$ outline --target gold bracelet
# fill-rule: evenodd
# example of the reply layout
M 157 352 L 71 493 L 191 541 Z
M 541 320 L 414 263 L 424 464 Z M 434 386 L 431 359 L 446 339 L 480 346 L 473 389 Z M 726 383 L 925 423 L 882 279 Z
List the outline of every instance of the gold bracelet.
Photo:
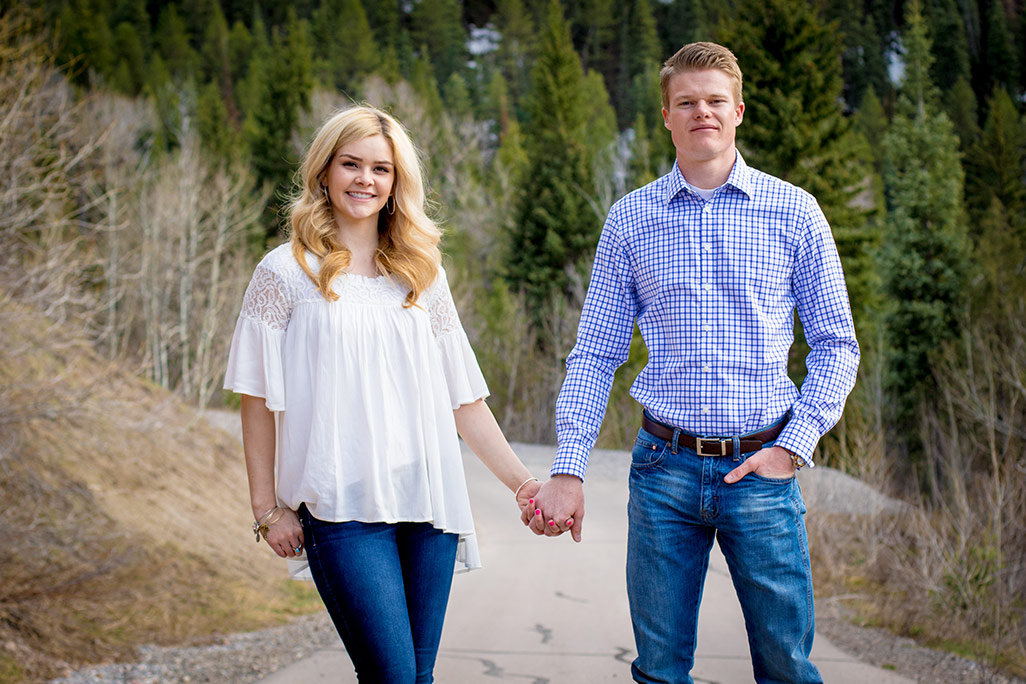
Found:
M 796 471 L 797 471 L 808 464 L 803 457 L 796 455 L 798 454 L 791 453 L 791 458 L 793 466 Z
M 515 491 L 514 495 L 515 501 L 518 501 L 518 496 L 521 489 L 530 482 L 533 481 L 538 482 L 537 478 L 533 477 L 529 477 L 529 478 L 519 485 Z

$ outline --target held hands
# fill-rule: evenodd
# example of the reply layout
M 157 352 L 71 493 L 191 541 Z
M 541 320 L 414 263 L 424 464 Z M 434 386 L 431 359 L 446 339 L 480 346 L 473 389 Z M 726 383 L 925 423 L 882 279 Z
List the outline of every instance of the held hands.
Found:
M 266 522 L 258 522 L 253 526 L 278 556 L 284 558 L 294 558 L 302 553 L 304 541 L 302 527 L 296 512 L 286 508 L 277 507 L 265 515 Z
M 772 479 L 784 479 L 795 476 L 795 470 L 790 451 L 778 446 L 772 446 L 760 450 L 726 475 L 724 481 L 729 484 L 736 483 L 750 473 L 754 473 L 758 475 Z
M 575 542 L 581 541 L 584 512 L 583 484 L 580 478 L 572 475 L 558 474 L 538 488 L 533 497 L 533 504 L 529 498 L 527 505 L 521 506 L 521 521 L 537 535 L 558 536 L 569 530 Z

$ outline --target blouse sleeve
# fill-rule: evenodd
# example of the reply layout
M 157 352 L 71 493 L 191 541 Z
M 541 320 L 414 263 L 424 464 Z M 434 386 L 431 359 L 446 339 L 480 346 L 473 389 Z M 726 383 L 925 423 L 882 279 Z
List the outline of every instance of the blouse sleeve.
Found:
M 266 407 L 272 411 L 285 411 L 285 390 L 283 364 L 283 342 L 292 309 L 291 295 L 284 279 L 262 263 L 257 268 L 246 291 L 230 349 L 224 388 L 238 393 L 265 398 Z
M 472 403 L 489 395 L 489 391 L 473 350 L 462 326 L 450 291 L 444 269 L 440 269 L 438 277 L 426 293 L 426 306 L 431 322 L 432 330 L 439 348 L 444 372 L 453 410 L 458 409 L 460 405 Z

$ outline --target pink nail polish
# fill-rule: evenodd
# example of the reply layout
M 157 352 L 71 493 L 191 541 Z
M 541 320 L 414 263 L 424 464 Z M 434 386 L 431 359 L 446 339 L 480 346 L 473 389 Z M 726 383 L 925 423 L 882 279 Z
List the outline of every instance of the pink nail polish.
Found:
M 535 515 L 540 516 L 541 516 L 541 512 L 540 509 L 536 509 L 535 511 Z
M 554 521 L 551 520 L 547 523 L 552 527 L 556 526 L 555 525 Z
M 533 505 L 534 503 L 534 499 L 530 499 L 529 502 L 530 505 Z

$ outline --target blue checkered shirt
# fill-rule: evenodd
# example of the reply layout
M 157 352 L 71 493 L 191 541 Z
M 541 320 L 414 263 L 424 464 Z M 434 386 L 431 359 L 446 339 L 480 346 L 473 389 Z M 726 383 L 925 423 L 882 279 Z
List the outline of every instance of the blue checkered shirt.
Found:
M 649 360 L 629 391 L 656 419 L 701 436 L 729 437 L 771 426 L 790 411 L 792 416 L 776 443 L 809 461 L 819 438 L 839 420 L 846 397 L 854 385 L 860 355 L 839 257 L 827 222 L 814 198 L 799 188 L 747 166 L 739 153 L 728 179 L 707 202 L 692 189 L 676 166 L 669 174 L 625 196 L 611 207 L 601 234 L 574 347 L 567 360 L 567 374 L 556 403 L 557 454 L 550 473 L 585 476 L 588 456 L 600 430 L 615 370 L 627 359 L 635 320 L 649 351 Z M 806 360 L 808 371 L 800 392 L 787 375 L 788 353 L 793 341 L 793 315 L 797 307 L 811 351 Z

